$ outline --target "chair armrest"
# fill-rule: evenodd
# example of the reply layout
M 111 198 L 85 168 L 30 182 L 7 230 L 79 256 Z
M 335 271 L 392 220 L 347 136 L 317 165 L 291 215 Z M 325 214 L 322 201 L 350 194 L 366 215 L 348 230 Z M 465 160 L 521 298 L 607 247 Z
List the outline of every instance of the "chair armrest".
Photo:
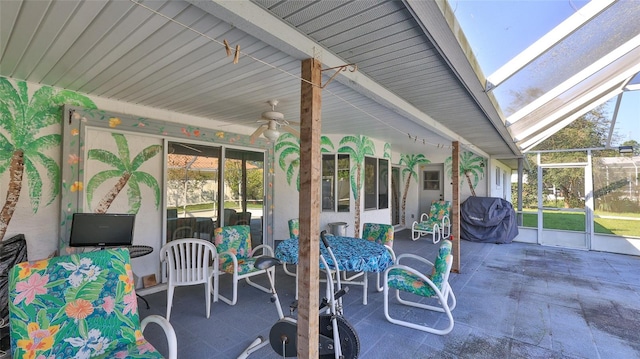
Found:
M 384 273 L 384 286 L 387 286 L 389 272 L 394 269 L 402 270 L 408 272 L 417 276 L 423 281 L 427 283 L 434 291 L 438 296 L 440 300 L 443 300 L 442 292 L 438 288 L 430 279 L 421 272 L 411 267 L 404 265 L 395 264 L 387 268 Z
M 394 263 L 396 262 L 396 257 L 395 253 L 392 248 L 393 247 L 389 247 L 391 246 L 384 244 L 386 245 L 384 245 L 389 252 L 391 256 Z
M 263 255 L 268 255 L 274 257 L 274 251 L 272 247 L 268 245 L 264 244 L 260 245 L 259 245 L 252 249 L 252 250 L 249 256 L 252 257 L 253 257 L 255 252 L 260 249 L 264 248 L 262 256 Z
M 435 265 L 430 261 L 428 260 L 423 257 L 410 253 L 405 253 L 398 255 L 395 262 L 398 266 L 399 265 L 402 259 L 409 259 L 417 261 L 430 266 L 432 267 Z
M 159 325 L 163 330 L 167 339 L 168 349 L 168 359 L 177 359 L 177 338 L 174 330 L 172 326 L 169 321 L 165 318 L 159 315 L 150 315 L 141 320 L 141 330 L 143 333 L 148 323 L 155 323 Z
M 219 262 L 221 257 L 225 255 L 230 256 L 233 262 L 234 270 L 236 273 L 238 269 L 238 260 L 236 256 L 233 252 L 229 251 L 224 251 L 226 252 L 219 252 L 217 255 L 218 262 L 217 265 L 219 267 Z M 220 268 L 215 268 L 216 271 Z
M 428 214 L 426 213 L 422 213 L 420 217 L 420 222 L 422 222 L 428 220 L 430 218 Z
M 442 219 L 442 224 L 444 228 L 445 224 L 446 223 L 450 224 L 450 220 L 448 215 L 444 215 Z

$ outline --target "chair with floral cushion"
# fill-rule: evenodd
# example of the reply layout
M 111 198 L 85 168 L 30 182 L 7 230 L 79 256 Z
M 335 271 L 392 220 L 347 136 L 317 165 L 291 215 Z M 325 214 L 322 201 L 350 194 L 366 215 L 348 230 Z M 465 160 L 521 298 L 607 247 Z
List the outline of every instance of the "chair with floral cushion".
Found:
M 389 251 L 395 263 L 395 254 L 393 250 L 394 232 L 394 227 L 389 224 L 365 223 L 363 227 L 362 238 L 367 240 L 372 241 L 385 246 Z M 383 291 L 383 287 L 381 281 L 381 274 L 379 271 L 377 274 L 377 286 L 376 288 L 378 292 Z
M 293 218 L 288 221 L 288 226 L 289 230 L 290 238 L 298 239 L 299 237 L 299 219 L 297 218 Z M 296 277 L 298 273 L 292 271 L 287 268 L 287 264 L 283 262 L 283 269 L 285 273 L 286 274 L 290 276 Z M 297 279 L 296 281 L 296 300 L 297 298 Z
M 451 232 L 450 215 L 451 204 L 450 201 L 436 201 L 432 201 L 429 213 L 422 213 L 419 222 L 414 221 L 412 225 L 412 238 L 414 241 L 425 235 L 431 234 L 433 243 L 436 244 L 443 238 L 448 238 Z
M 248 284 L 267 293 L 271 293 L 270 289 L 251 281 L 250 277 L 258 275 L 265 274 L 267 270 L 271 272 L 275 279 L 275 268 L 271 267 L 265 270 L 256 269 L 254 265 L 256 258 L 265 255 L 273 257 L 274 255 L 273 249 L 267 245 L 260 245 L 252 249 L 251 244 L 250 226 L 246 225 L 217 227 L 214 231 L 214 241 L 218 254 L 219 267 L 214 276 L 214 302 L 219 298 L 229 305 L 235 305 L 237 301 L 237 288 L 239 280 L 245 279 Z M 219 277 L 225 273 L 232 275 L 233 293 L 230 299 L 219 294 Z M 260 249 L 262 254 L 258 256 L 253 255 Z
M 157 323 L 164 331 L 167 338 L 170 359 L 177 358 L 177 345 L 175 333 L 170 323 L 163 317 L 156 315 L 147 316 L 140 322 L 128 249 L 110 249 L 58 257 L 32 262 L 23 262 L 13 267 L 9 273 L 10 302 L 9 306 L 12 358 L 164 358 L 141 334 L 149 322 Z
M 395 254 L 392 248 L 394 237 L 394 228 L 391 224 L 364 223 L 362 231 L 362 239 L 377 243 L 386 247 L 395 262 Z M 349 277 L 344 270 L 342 273 L 342 279 L 349 283 L 363 286 L 363 304 L 367 305 L 368 278 L 364 272 L 357 272 Z M 381 273 L 377 272 L 376 289 L 380 293 L 383 289 L 381 282 Z M 355 281 L 353 280 L 359 277 L 363 277 L 362 281 Z
M 456 305 L 456 298 L 449 284 L 449 276 L 453 260 L 451 253 L 452 244 L 450 240 L 444 240 L 439 249 L 438 255 L 434 263 L 414 254 L 405 253 L 398 256 L 394 265 L 387 268 L 384 273 L 384 314 L 388 321 L 395 324 L 423 331 L 440 335 L 448 334 L 454 328 L 454 321 L 452 313 Z M 437 312 L 445 313 L 449 323 L 444 329 L 393 318 L 389 315 L 389 289 L 394 289 L 396 293 L 395 297 L 400 304 Z M 414 301 L 401 298 L 400 292 L 409 293 L 423 298 L 422 300 Z M 425 274 L 416 267 L 405 265 L 410 261 L 417 263 L 422 267 L 430 267 L 430 274 Z M 404 309 L 401 314 L 405 318 L 409 317 Z M 437 303 L 429 303 L 425 298 L 430 298 L 429 300 Z
M 291 219 L 288 221 L 288 225 L 290 237 L 291 238 L 299 239 L 299 229 L 300 227 L 298 218 L 293 218 L 295 219 Z

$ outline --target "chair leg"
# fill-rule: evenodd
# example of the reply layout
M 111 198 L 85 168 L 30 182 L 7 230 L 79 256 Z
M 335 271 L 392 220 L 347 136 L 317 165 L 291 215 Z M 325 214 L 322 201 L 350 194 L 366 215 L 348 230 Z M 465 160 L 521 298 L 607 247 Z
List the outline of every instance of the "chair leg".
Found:
M 384 296 L 383 300 L 384 314 L 388 321 L 394 324 L 411 328 L 439 335 L 445 335 L 451 332 L 454 326 L 454 320 L 450 309 L 445 298 L 443 298 L 441 294 L 438 294 L 438 298 L 443 307 L 436 307 L 420 303 L 412 302 L 400 299 L 400 294 L 398 290 L 394 290 L 396 293 L 395 298 L 402 304 L 418 308 L 437 311 L 445 313 L 449 323 L 447 327 L 443 329 L 438 329 L 424 325 L 421 325 L 398 319 L 392 318 L 389 313 L 389 289 L 386 285 L 384 288 Z
M 233 285 L 232 294 L 232 299 L 230 299 L 224 296 L 218 292 L 218 298 L 229 305 L 235 305 L 237 302 L 237 294 L 238 278 L 236 272 L 235 274 L 234 272 L 232 281 Z
M 174 292 L 174 286 L 170 284 L 169 283 L 167 290 L 167 304 L 166 319 L 169 320 L 170 318 L 171 311 Z
M 363 272 L 363 305 L 367 305 L 368 293 L 368 277 L 366 272 Z
M 376 288 L 377 292 L 382 292 L 383 290 L 383 286 L 381 282 L 381 274 L 382 273 L 378 272 L 376 274 L 377 279 L 376 282 Z
M 210 278 L 205 285 L 205 290 L 206 310 L 206 317 L 208 318 L 210 317 L 211 303 L 212 290 L 211 285 L 211 278 Z

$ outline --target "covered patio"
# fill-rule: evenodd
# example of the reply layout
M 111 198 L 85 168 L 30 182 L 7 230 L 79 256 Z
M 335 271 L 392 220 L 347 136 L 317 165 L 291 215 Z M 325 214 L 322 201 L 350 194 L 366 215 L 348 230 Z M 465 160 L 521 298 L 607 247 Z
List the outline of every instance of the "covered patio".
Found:
M 361 344 L 361 358 L 373 359 L 396 358 L 588 358 L 640 358 L 640 345 L 637 340 L 637 330 L 640 326 L 640 271 L 640 258 L 634 256 L 548 247 L 525 243 L 487 244 L 461 241 L 462 268 L 459 274 L 451 273 L 450 282 L 459 303 L 453 312 L 456 327 L 446 336 L 433 335 L 388 323 L 383 314 L 383 295 L 370 288 L 368 305 L 362 305 L 361 287 L 355 286 L 344 298 L 346 319 L 356 328 Z M 201 286 L 177 288 L 170 322 L 177 332 L 179 353 L 185 358 L 236 358 L 249 343 L 259 335 L 267 336 L 278 315 L 267 294 L 245 285 L 239 289 L 239 299 L 235 307 L 220 303 L 213 305 L 210 320 L 205 317 Z M 410 230 L 396 232 L 394 248 L 398 254 L 410 252 L 434 259 L 438 245 L 426 240 L 412 241 Z M 293 298 L 295 285 L 292 278 L 277 270 L 277 289 L 286 314 Z M 405 316 L 430 324 L 443 319 L 443 314 L 411 310 L 393 303 L 391 308 Z M 165 291 L 144 296 L 150 303 L 151 309 L 140 306 L 140 315 L 164 314 L 166 307 Z M 164 338 L 159 329 L 150 327 L 148 338 L 161 352 L 165 349 Z M 251 358 L 279 358 L 269 346 L 253 354 Z M 370 273 L 370 282 L 375 281 L 375 275 Z M 229 291 L 228 285 L 220 289 Z
M 408 229 L 433 200 L 452 200 L 453 235 L 458 239 L 459 203 L 471 195 L 498 197 L 511 201 L 511 172 L 525 168 L 524 155 L 550 136 L 595 107 L 639 88 L 640 4 L 631 0 L 581 2 L 573 15 L 559 21 L 557 30 L 537 41 L 494 74 L 485 76 L 456 18 L 455 8 L 449 1 L 310 1 L 270 0 L 78 1 L 0 1 L 0 99 L 10 104 L 2 108 L 3 188 L 11 199 L 0 217 L 1 238 L 25 232 L 31 260 L 76 252 L 68 246 L 72 214 L 97 210 L 137 213 L 134 244 L 152 247 L 152 254 L 133 260 L 133 271 L 156 285 L 137 291 L 151 302 L 151 309 L 140 308 L 141 316 L 166 313 L 166 268 L 160 264 L 159 249 L 174 236 L 168 232 L 168 156 L 173 153 L 215 159 L 215 182 L 209 175 L 212 216 L 222 227 L 231 171 L 224 163 L 238 161 L 234 186 L 244 213 L 249 200 L 259 205 L 259 243 L 273 245 L 289 236 L 287 220 L 300 218 L 304 274 L 314 273 L 319 231 L 332 222 L 345 221 L 348 236 L 359 237 L 362 222 L 391 223 L 396 231 L 396 253 L 413 253 L 432 259 L 438 246 L 426 241 L 411 241 Z M 508 246 L 462 242 L 451 283 L 458 299 L 453 332 L 445 336 L 428 335 L 387 323 L 382 313 L 382 294 L 370 292 L 368 305 L 362 305 L 358 286 L 346 297 L 345 315 L 361 336 L 362 358 L 412 357 L 497 358 L 563 357 L 578 358 L 640 357 L 636 331 L 640 326 L 638 256 L 566 249 L 541 241 L 542 223 Z M 216 302 L 209 320 L 203 314 L 202 288 L 178 288 L 171 320 L 177 333 L 181 358 L 234 358 L 258 335 L 266 335 L 277 314 L 267 295 L 243 286 L 236 307 Z M 314 313 L 318 277 L 302 278 L 303 314 Z M 284 305 L 293 297 L 294 281 L 278 268 L 278 287 Z M 260 162 L 257 194 L 247 195 L 247 169 Z M 626 245 L 624 253 L 638 253 L 638 238 L 615 237 Z M 438 321 L 438 314 L 424 316 L 405 310 L 403 315 Z M 8 177 L 24 167 L 27 173 L 9 185 Z M 150 327 L 149 339 L 163 351 L 164 345 Z M 604 149 L 615 149 L 613 126 Z M 313 341 L 305 341 L 302 353 L 314 352 Z M 265 350 L 254 357 L 277 357 Z M 30 111 L 40 104 L 50 112 Z M 312 62 L 314 80 L 305 73 Z M 127 184 L 132 167 L 137 177 Z M 432 185 L 439 191 L 425 193 Z

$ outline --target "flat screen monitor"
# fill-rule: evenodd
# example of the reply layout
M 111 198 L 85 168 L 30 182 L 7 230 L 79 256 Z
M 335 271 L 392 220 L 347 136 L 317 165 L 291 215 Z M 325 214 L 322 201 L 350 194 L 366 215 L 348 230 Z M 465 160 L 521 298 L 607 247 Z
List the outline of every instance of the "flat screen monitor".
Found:
M 122 246 L 132 245 L 135 214 L 119 214 L 107 213 L 103 214 L 91 213 L 74 213 L 73 215 L 69 245 L 72 247 L 84 247 L 88 246 L 95 247 Z

